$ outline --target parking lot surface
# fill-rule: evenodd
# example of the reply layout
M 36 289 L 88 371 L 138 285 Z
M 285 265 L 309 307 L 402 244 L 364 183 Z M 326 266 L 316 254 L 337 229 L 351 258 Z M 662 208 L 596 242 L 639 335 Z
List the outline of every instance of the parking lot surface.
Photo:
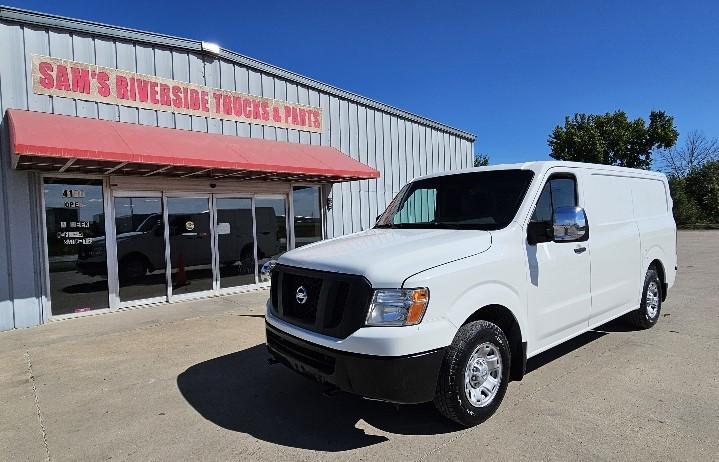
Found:
M 0 460 L 481 460 L 719 460 L 719 231 L 679 233 L 679 276 L 654 329 L 635 332 L 617 320 L 530 360 L 524 381 L 511 383 L 499 412 L 481 426 L 463 430 L 443 420 L 430 405 L 396 407 L 343 394 L 324 396 L 321 387 L 278 365 L 267 365 L 262 313 L 267 291 L 53 322 L 37 328 L 0 333 Z

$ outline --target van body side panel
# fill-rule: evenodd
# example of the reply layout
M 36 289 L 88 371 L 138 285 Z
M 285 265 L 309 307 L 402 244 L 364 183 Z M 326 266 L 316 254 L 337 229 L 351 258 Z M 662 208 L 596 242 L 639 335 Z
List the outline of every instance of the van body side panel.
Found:
M 631 183 L 634 214 L 641 238 L 641 253 L 640 278 L 643 279 L 647 269 L 652 261 L 657 260 L 661 261 L 667 285 L 672 286 L 675 278 L 676 254 L 676 226 L 673 218 L 671 201 L 667 181 L 659 179 L 632 178 Z
M 639 277 L 641 262 L 640 254 L 641 250 L 639 231 L 633 215 L 631 178 L 605 173 L 593 172 L 585 176 L 586 211 L 588 219 L 591 244 L 591 285 L 592 301 L 589 325 L 594 325 L 613 318 L 638 306 L 643 278 Z

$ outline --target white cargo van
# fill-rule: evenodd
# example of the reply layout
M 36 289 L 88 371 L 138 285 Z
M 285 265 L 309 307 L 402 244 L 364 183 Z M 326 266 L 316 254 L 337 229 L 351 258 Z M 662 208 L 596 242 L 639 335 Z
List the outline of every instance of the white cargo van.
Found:
M 676 230 L 667 180 L 661 173 L 600 165 L 559 162 L 534 162 L 525 164 L 493 166 L 416 179 L 401 190 L 371 230 L 308 245 L 281 255 L 271 272 L 272 287 L 266 315 L 267 345 L 275 360 L 331 386 L 365 397 L 399 403 L 433 402 L 444 415 L 464 425 L 475 425 L 488 417 L 499 407 L 510 379 L 521 380 L 528 358 L 624 314 L 636 328 L 647 329 L 658 321 L 662 304 L 676 277 Z

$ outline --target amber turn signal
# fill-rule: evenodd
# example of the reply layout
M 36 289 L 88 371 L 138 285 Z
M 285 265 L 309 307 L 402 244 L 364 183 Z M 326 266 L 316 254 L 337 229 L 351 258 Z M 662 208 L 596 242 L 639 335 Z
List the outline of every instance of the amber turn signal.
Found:
M 414 289 L 411 295 L 412 303 L 408 310 L 406 322 L 407 325 L 412 325 L 420 323 L 425 313 L 429 299 L 429 292 L 427 288 L 420 288 L 418 289 Z

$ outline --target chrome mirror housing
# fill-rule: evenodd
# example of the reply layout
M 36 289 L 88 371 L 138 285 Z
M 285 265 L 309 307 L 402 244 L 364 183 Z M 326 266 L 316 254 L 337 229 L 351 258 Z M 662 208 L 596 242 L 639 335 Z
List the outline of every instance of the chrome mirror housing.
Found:
M 579 241 L 583 240 L 587 237 L 588 229 L 586 214 L 583 208 L 579 207 L 557 207 L 554 212 L 553 217 L 553 233 L 555 242 L 566 242 Z

